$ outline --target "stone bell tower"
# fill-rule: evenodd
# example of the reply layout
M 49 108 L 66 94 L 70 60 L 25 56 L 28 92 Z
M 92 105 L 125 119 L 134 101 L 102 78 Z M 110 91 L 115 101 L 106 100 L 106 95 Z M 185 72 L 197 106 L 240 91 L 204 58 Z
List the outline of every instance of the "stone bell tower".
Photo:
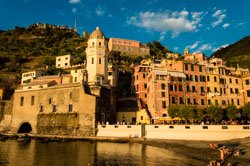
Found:
M 88 75 L 88 82 L 91 86 L 91 84 L 103 85 L 107 84 L 108 76 L 107 69 L 108 71 L 108 47 L 107 42 L 103 33 L 99 28 L 100 27 L 96 27 L 96 28 L 91 34 L 89 37 L 88 42 L 88 46 L 86 49 L 86 53 L 87 65 L 86 67 Z

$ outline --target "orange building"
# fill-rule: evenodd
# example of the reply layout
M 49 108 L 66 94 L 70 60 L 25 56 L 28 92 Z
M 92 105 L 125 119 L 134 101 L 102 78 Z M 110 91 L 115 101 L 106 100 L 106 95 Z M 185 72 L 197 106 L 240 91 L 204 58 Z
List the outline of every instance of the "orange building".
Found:
M 242 92 L 244 97 L 244 104 L 248 104 L 246 103 L 250 102 L 250 74 L 246 74 L 248 75 L 244 75 L 242 78 L 243 90 L 239 92 Z
M 139 65 L 134 68 L 134 87 L 138 98 L 141 104 L 142 108 L 146 108 L 147 106 L 147 99 L 148 95 L 147 88 L 147 76 L 149 72 L 150 66 L 144 65 Z

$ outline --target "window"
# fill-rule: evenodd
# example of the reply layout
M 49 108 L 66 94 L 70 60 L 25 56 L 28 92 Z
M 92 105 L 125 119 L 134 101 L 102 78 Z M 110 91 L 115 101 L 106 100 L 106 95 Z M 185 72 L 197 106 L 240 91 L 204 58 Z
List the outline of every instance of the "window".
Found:
M 194 71 L 194 65 L 191 65 L 191 71 Z
M 225 95 L 226 93 L 226 88 L 223 89 L 224 93 Z
M 94 46 L 94 42 L 92 42 L 92 46 Z
M 229 82 L 232 83 L 232 79 L 230 78 L 229 77 Z
M 202 72 L 202 66 L 199 66 L 199 72 Z
M 190 76 L 189 80 L 192 81 L 193 81 L 193 75 L 190 75 Z
M 191 102 L 190 98 L 187 98 L 187 102 L 189 106 L 191 103 Z
M 143 116 L 141 116 L 141 120 L 143 120 Z
M 201 105 L 205 105 L 204 99 L 201 99 Z
M 31 96 L 31 105 L 34 105 L 35 96 Z
M 210 89 L 210 87 L 207 87 L 207 93 L 211 92 Z
M 164 97 L 165 97 L 165 92 L 161 92 L 161 96 Z
M 101 46 L 101 42 L 99 42 L 99 48 Z
M 68 63 L 65 63 L 65 66 L 68 66 Z
M 146 78 L 146 74 L 144 72 L 143 74 L 143 78 Z
M 144 89 L 148 88 L 147 87 L 147 84 L 144 84 Z
M 249 80 L 245 80 L 245 84 L 248 85 L 249 85 Z
M 238 88 L 235 88 L 235 93 L 238 94 L 239 92 Z
M 211 101 L 212 100 L 208 99 L 208 105 L 211 105 Z
M 179 98 L 180 104 L 184 104 L 183 99 L 182 97 Z
M 56 105 L 53 104 L 52 109 L 53 112 L 56 112 Z
M 188 70 L 188 64 L 185 64 L 185 70 Z
M 214 89 L 214 93 L 217 93 L 218 92 L 216 86 Z
M 161 89 L 164 90 L 165 88 L 165 84 L 161 84 Z
M 205 93 L 204 87 L 200 87 L 201 93 Z
M 73 105 L 71 104 L 69 104 L 68 109 L 69 112 L 72 112 L 73 110 Z
M 101 58 L 99 58 L 99 64 L 101 64 Z
M 210 77 L 208 75 L 207 77 L 207 81 L 210 81 Z
M 39 112 L 43 112 L 43 105 L 40 105 Z
M 61 61 L 60 57 L 58 60 L 59 61 Z
M 65 60 L 68 60 L 68 57 L 65 57 Z
M 222 100 L 222 105 L 226 105 L 226 101 L 224 100 Z
M 51 104 L 52 103 L 52 99 L 50 97 L 49 99 L 49 104 Z
M 196 91 L 195 86 L 192 86 L 192 92 L 195 92 Z
M 147 94 L 145 93 L 144 97 L 147 98 Z
M 173 91 L 173 85 L 169 85 L 169 91 Z
M 250 90 L 247 90 L 247 97 L 250 97 Z
M 189 92 L 190 90 L 189 86 L 187 84 L 186 89 L 186 91 Z
M 24 104 L 24 97 L 21 97 L 20 100 L 20 106 L 23 106 Z
M 218 105 L 218 100 L 215 100 L 215 105 Z
M 193 104 L 196 105 L 198 104 L 196 101 L 195 97 L 193 100 Z
M 172 104 L 177 104 L 176 99 L 175 101 L 175 97 L 172 97 Z
M 92 58 L 92 64 L 94 64 L 94 58 Z
M 232 88 L 230 88 L 230 92 L 231 94 L 234 93 Z
M 241 100 L 237 99 L 237 105 L 240 105 L 240 101 Z
M 182 85 L 179 85 L 179 91 L 183 91 Z
M 238 79 L 234 80 L 236 81 L 236 84 L 238 84 Z
M 166 108 L 166 102 L 164 101 L 162 101 L 162 108 Z
M 199 76 L 195 75 L 195 82 L 198 82 L 198 77 Z
M 218 77 L 214 76 L 214 82 L 217 82 L 217 78 Z
M 231 99 L 231 104 L 234 105 L 234 101 L 235 100 Z

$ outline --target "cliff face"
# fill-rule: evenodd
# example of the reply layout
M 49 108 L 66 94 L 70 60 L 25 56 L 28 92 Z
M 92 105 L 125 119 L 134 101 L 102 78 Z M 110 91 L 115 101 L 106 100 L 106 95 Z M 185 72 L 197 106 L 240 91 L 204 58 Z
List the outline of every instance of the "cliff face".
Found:
M 243 68 L 249 68 L 250 70 L 250 36 L 247 36 L 235 43 L 230 45 L 225 48 L 220 49 L 212 54 L 212 56 L 216 57 L 221 58 L 225 61 L 227 66 L 229 66 L 236 67 L 238 63 L 238 65 Z

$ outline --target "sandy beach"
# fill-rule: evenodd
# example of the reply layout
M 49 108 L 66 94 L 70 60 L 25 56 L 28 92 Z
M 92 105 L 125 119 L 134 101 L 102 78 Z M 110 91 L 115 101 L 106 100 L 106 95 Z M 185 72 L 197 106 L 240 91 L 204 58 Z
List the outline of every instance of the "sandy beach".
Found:
M 167 149 L 186 156 L 190 158 L 204 162 L 204 165 L 208 165 L 211 160 L 220 160 L 220 150 L 218 149 L 213 149 L 208 145 L 212 142 L 202 141 L 197 141 L 175 140 L 168 140 L 150 139 L 146 139 L 148 140 L 140 141 L 135 141 L 142 144 L 143 144 Z M 229 155 L 225 155 L 225 159 L 224 160 L 223 165 L 227 165 L 229 163 L 233 165 L 248 166 L 250 162 L 250 138 L 246 138 L 242 139 L 233 140 L 225 141 L 220 141 L 216 142 L 221 146 L 223 146 L 236 150 L 240 150 L 241 154 L 238 156 L 234 156 L 234 154 Z

